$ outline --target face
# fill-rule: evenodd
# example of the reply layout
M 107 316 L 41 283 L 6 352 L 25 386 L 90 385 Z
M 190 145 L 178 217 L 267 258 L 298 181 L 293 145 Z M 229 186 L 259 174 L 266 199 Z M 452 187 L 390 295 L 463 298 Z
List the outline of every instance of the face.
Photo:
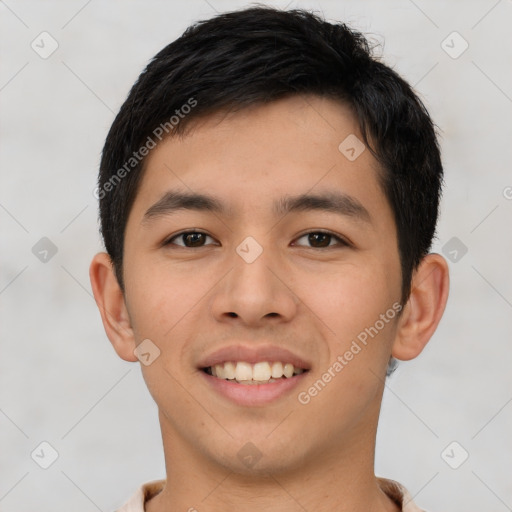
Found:
M 125 301 L 136 345 L 145 339 L 148 365 L 142 365 L 144 378 L 158 406 L 163 431 L 170 444 L 188 447 L 204 461 L 245 472 L 298 468 L 351 453 L 374 438 L 385 374 L 396 329 L 401 280 L 396 231 L 390 207 L 378 182 L 379 168 L 369 151 L 354 145 L 354 136 L 362 139 L 352 114 L 344 105 L 326 98 L 297 96 L 227 115 L 211 117 L 195 124 L 190 134 L 165 140 L 151 152 L 126 228 L 124 256 Z

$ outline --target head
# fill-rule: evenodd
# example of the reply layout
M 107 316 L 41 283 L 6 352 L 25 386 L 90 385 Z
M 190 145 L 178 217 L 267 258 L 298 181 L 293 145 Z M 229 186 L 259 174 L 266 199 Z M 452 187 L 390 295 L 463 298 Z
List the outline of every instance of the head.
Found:
M 406 304 L 409 295 L 412 272 L 430 249 L 435 234 L 443 175 L 441 159 L 433 123 L 423 104 L 407 83 L 389 67 L 372 57 L 369 44 L 363 35 L 342 24 L 333 25 L 306 11 L 281 11 L 270 8 L 253 8 L 238 12 L 227 13 L 191 26 L 181 37 L 167 46 L 155 56 L 134 85 L 111 127 L 103 150 L 98 185 L 102 235 L 120 285 L 123 289 L 123 254 L 126 223 L 144 172 L 145 157 L 138 150 L 158 144 L 163 138 L 184 134 L 194 121 L 218 111 L 232 111 L 272 102 L 287 96 L 309 94 L 330 98 L 348 107 L 357 122 L 362 139 L 379 164 L 379 182 L 392 210 L 396 227 L 402 275 L 401 303 Z
M 257 7 L 220 15 L 194 25 L 155 56 L 137 80 L 112 125 L 103 150 L 99 178 L 101 229 L 107 253 L 97 257 L 90 270 L 93 287 L 109 337 L 122 358 L 135 361 L 134 350 L 142 341 L 149 338 L 161 353 L 154 363 L 143 367 L 145 379 L 160 409 L 163 429 L 201 445 L 199 439 L 213 435 L 220 440 L 225 434 L 209 416 L 200 427 L 189 429 L 182 413 L 190 404 L 178 382 L 197 398 L 206 395 L 203 381 L 197 378 L 212 353 L 242 340 L 244 345 L 280 345 L 306 360 L 303 392 L 329 370 L 332 384 L 287 405 L 298 409 L 297 418 L 309 407 L 325 411 L 343 395 L 346 408 L 324 425 L 312 425 L 306 433 L 305 451 L 326 449 L 315 428 L 325 435 L 351 431 L 365 418 L 370 438 L 378 416 L 382 381 L 390 356 L 408 360 L 419 354 L 434 331 L 444 311 L 448 287 L 446 262 L 438 255 L 429 254 L 437 222 L 443 171 L 433 123 L 420 99 L 400 76 L 373 56 L 366 38 L 343 24 L 331 24 L 308 12 Z M 265 453 L 287 450 L 281 438 L 265 438 L 270 426 L 277 424 L 276 403 L 254 408 L 235 407 L 217 399 L 216 410 L 222 409 L 223 428 L 239 441 L 251 440 Z M 339 354 L 347 354 L 347 363 L 338 373 L 331 367 Z M 228 465 L 229 452 L 215 453 L 215 446 L 209 454 Z M 291 421 L 288 434 L 294 437 L 300 428 Z M 195 406 L 188 414 L 200 416 L 205 411 Z M 246 420 L 234 422 L 240 410 L 247 414 Z M 243 258 L 243 250 L 254 253 L 252 261 Z M 289 199 L 317 192 L 316 198 Z M 313 246 L 295 243 L 306 238 Z M 176 192 L 197 196 L 177 198 Z M 184 231 L 194 231 L 196 236 L 182 236 Z M 340 234 L 333 238 L 318 231 Z M 200 195 L 216 198 L 220 205 Z

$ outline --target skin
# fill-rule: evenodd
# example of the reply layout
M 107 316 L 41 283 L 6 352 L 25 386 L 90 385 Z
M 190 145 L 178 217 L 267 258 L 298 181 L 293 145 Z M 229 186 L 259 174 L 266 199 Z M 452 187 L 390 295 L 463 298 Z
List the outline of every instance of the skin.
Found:
M 400 300 L 401 274 L 396 231 L 390 206 L 377 181 L 379 167 L 368 150 L 351 163 L 337 148 L 349 134 L 361 135 L 350 111 L 339 102 L 314 96 L 296 96 L 226 115 L 214 115 L 194 124 L 187 136 L 166 139 L 147 156 L 145 172 L 126 226 L 124 256 L 125 294 L 121 292 L 106 253 L 95 255 L 90 270 L 92 286 L 107 335 L 121 359 L 137 361 L 133 351 L 142 340 L 150 339 L 162 352 L 150 366 L 141 365 L 145 381 L 158 406 L 167 468 L 167 483 L 164 490 L 146 504 L 146 511 L 155 512 L 186 510 L 217 511 L 395 511 L 399 508 L 383 493 L 374 474 L 375 437 L 389 356 L 406 361 L 418 356 L 431 337 L 443 314 L 448 294 L 448 266 L 442 255 L 428 254 L 413 275 L 411 296 L 400 317 L 393 318 L 306 406 L 297 401 L 297 392 L 307 390 L 350 346 L 355 337 Z M 312 364 L 299 389 L 262 407 L 237 406 L 212 390 L 199 373 L 199 358 L 238 341 L 254 345 L 268 343 L 289 349 Z M 337 189 L 357 199 L 369 212 L 372 224 L 330 212 L 310 211 L 274 216 L 270 205 L 281 196 Z M 184 210 L 143 222 L 144 213 L 170 189 L 215 195 L 232 209 L 230 216 Z M 264 252 L 250 265 L 235 250 L 248 235 L 255 238 Z M 207 232 L 201 247 L 186 248 L 182 236 L 166 246 L 162 243 L 183 230 Z M 339 246 L 336 238 L 327 239 L 327 247 L 317 246 L 304 235 L 322 228 L 351 243 Z M 236 454 L 249 441 L 263 454 L 255 466 L 246 467 Z

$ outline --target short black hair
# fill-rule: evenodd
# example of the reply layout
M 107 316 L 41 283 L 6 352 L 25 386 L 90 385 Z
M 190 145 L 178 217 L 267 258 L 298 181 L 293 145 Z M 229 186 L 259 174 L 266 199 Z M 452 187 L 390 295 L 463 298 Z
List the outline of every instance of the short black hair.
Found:
M 293 95 L 312 94 L 335 99 L 350 107 L 358 123 L 364 142 L 379 163 L 379 182 L 392 209 L 396 225 L 402 276 L 402 305 L 407 302 L 410 292 L 412 273 L 430 249 L 435 234 L 443 176 L 443 171 L 435 127 L 424 105 L 406 81 L 377 57 L 365 36 L 342 23 L 329 23 L 316 14 L 305 10 L 280 10 L 272 7 L 254 6 L 242 10 L 227 12 L 191 25 L 180 37 L 165 47 L 151 60 L 134 85 L 111 126 L 102 153 L 97 192 L 100 208 L 101 232 L 118 281 L 124 292 L 123 253 L 125 228 L 144 170 L 144 156 L 163 136 L 184 135 L 192 121 L 216 112 L 239 110 L 249 106 L 260 105 Z

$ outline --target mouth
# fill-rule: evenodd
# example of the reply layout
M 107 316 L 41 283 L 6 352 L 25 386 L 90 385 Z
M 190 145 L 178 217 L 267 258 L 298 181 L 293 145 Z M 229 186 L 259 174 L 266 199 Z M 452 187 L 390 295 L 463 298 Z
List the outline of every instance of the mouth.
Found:
M 221 380 L 244 385 L 261 385 L 269 384 L 292 378 L 303 373 L 308 372 L 308 369 L 297 366 L 289 362 L 275 361 L 263 361 L 252 364 L 245 361 L 228 361 L 211 366 L 200 368 L 204 373 Z
M 197 368 L 204 381 L 207 390 L 238 406 L 264 406 L 291 396 L 293 389 L 297 388 L 312 368 L 311 364 L 297 354 L 285 348 L 274 345 L 252 345 L 245 343 L 237 344 L 223 347 L 207 355 L 198 362 Z
M 244 361 L 230 361 L 212 366 L 201 368 L 200 375 L 204 376 L 204 381 L 208 389 L 224 399 L 238 406 L 249 407 L 263 407 L 279 400 L 290 399 L 293 390 L 297 388 L 308 373 L 307 369 L 296 367 L 290 363 L 285 363 L 277 361 L 271 362 L 264 361 L 252 364 Z

